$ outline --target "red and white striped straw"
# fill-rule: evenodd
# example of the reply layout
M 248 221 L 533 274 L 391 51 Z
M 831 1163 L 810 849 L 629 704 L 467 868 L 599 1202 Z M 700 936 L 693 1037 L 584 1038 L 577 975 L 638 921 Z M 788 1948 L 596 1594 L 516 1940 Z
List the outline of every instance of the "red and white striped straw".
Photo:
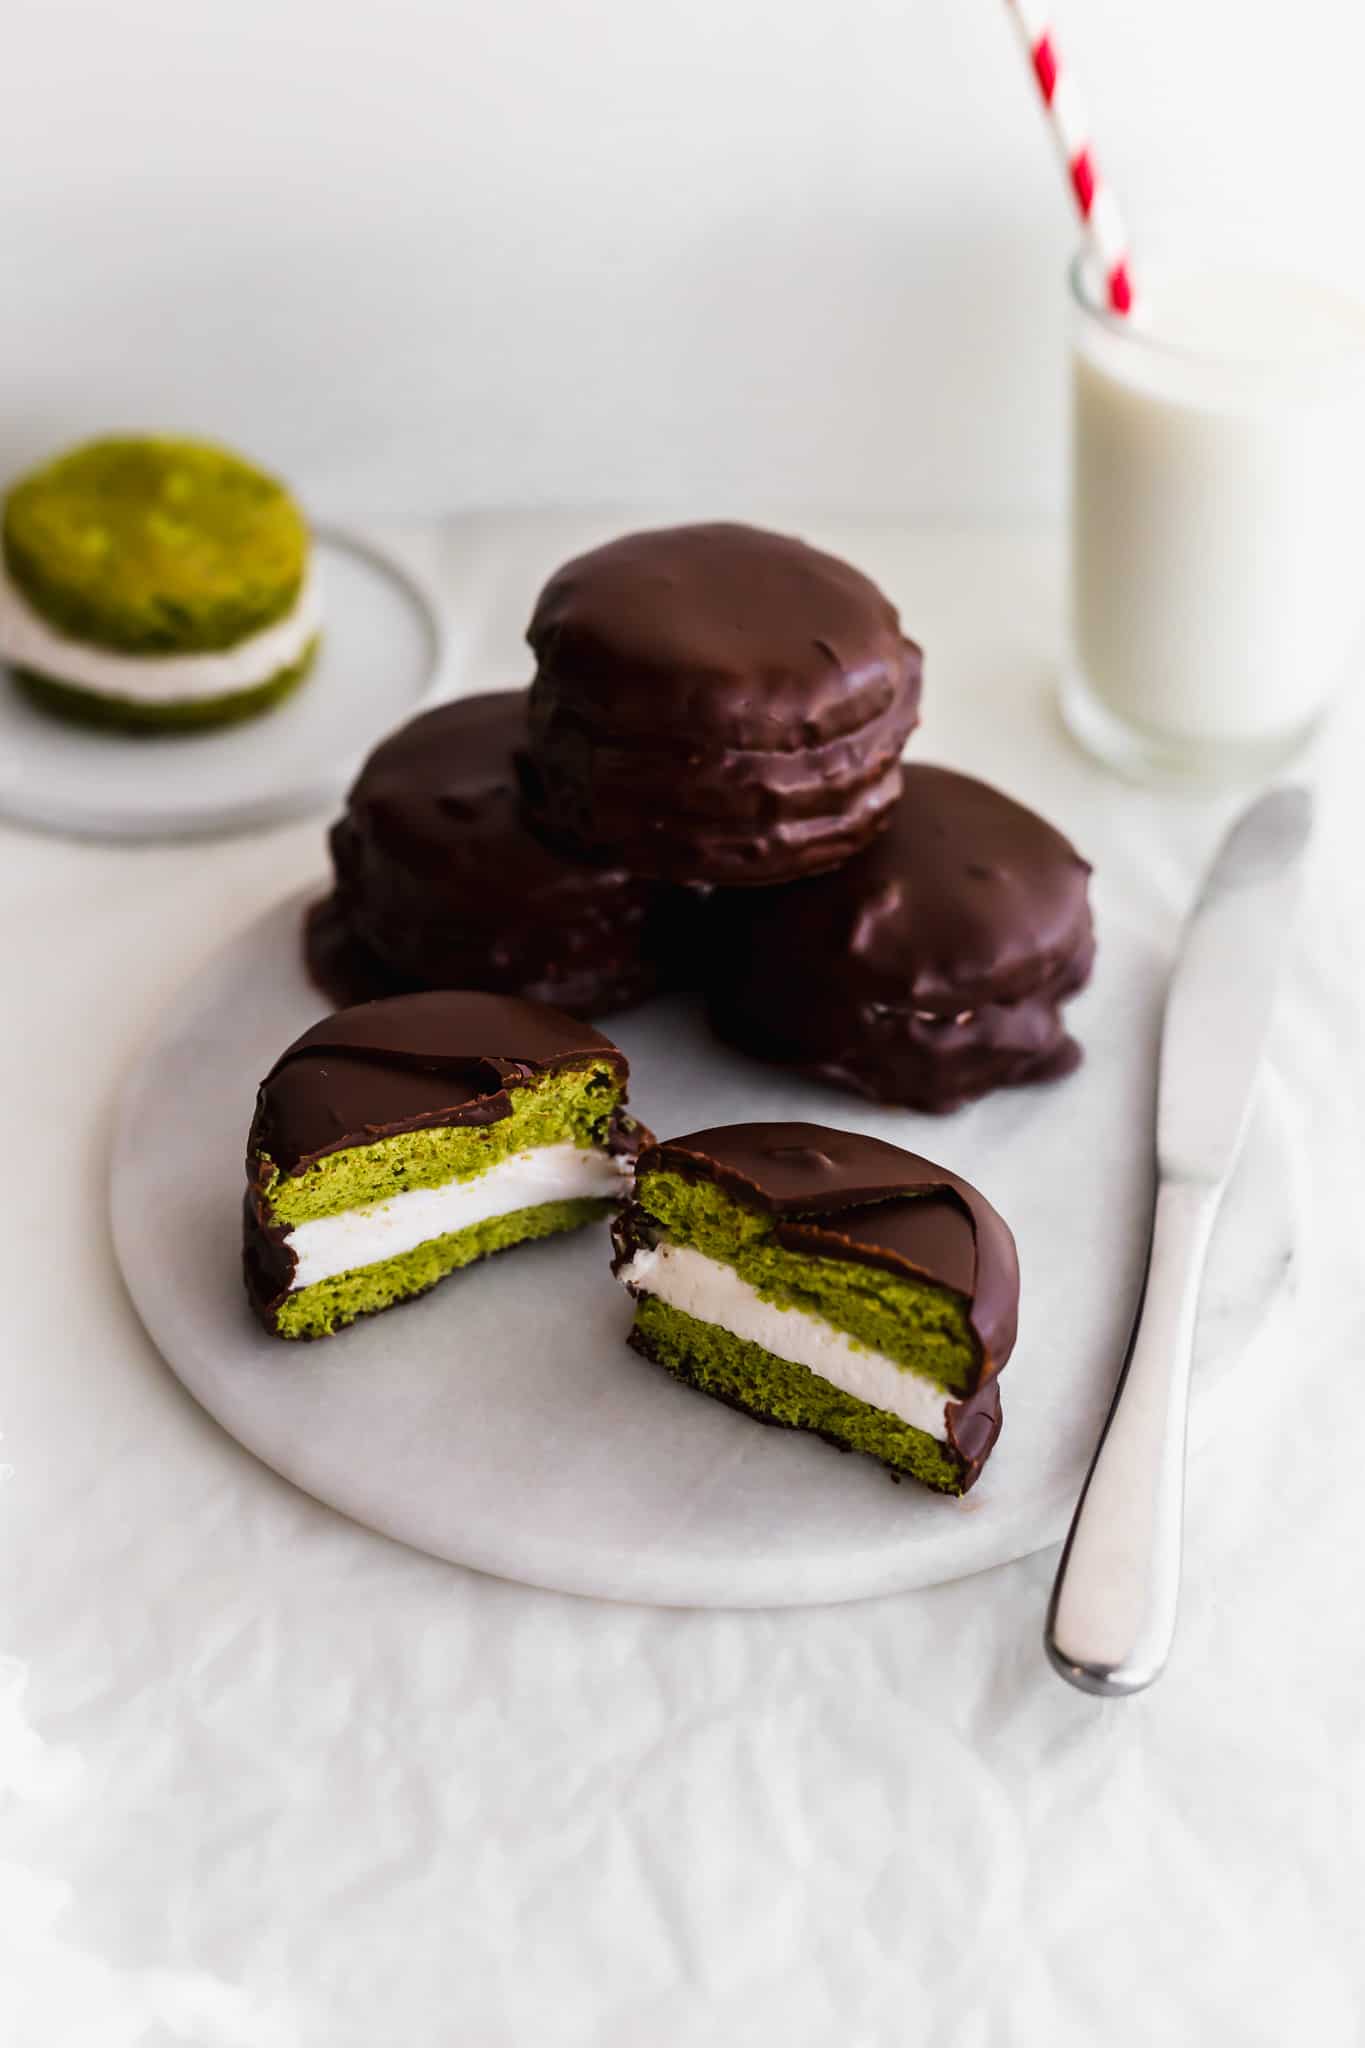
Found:
M 1083 104 L 1071 74 L 1061 63 L 1056 38 L 1038 0 L 1008 0 L 1028 53 L 1058 147 L 1091 247 L 1103 274 L 1109 308 L 1123 317 L 1132 313 L 1135 302 L 1128 235 L 1110 187 L 1099 172 Z

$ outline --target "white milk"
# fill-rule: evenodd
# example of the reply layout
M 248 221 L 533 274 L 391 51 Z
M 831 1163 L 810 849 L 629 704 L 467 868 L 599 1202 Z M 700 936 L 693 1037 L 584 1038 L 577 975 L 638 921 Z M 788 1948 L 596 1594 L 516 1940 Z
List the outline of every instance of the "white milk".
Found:
M 1345 673 L 1365 612 L 1365 307 L 1328 288 L 1288 276 L 1212 269 L 1145 282 L 1142 324 L 1117 323 L 1088 306 L 1080 283 L 1075 350 L 1072 533 L 1072 658 L 1065 708 L 1078 735 L 1118 765 L 1209 769 L 1267 766 L 1304 737 Z

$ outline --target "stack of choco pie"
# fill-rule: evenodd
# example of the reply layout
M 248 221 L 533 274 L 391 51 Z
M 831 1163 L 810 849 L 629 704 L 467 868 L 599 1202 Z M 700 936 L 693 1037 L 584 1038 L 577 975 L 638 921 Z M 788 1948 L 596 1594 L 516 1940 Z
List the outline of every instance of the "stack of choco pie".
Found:
M 1086 981 L 1094 954 L 1085 862 L 1045 820 L 982 783 L 937 767 L 901 765 L 902 748 L 917 723 L 923 659 L 885 596 L 858 570 L 801 542 L 740 525 L 710 524 L 629 535 L 569 562 L 544 587 L 527 633 L 538 664 L 531 688 L 459 699 L 423 714 L 382 743 L 362 769 L 331 837 L 336 886 L 309 917 L 306 951 L 315 982 L 339 1005 L 419 988 L 462 987 L 525 995 L 585 1017 L 619 1010 L 670 987 L 703 988 L 716 1033 L 745 1052 L 887 1103 L 945 1111 L 1001 1085 L 1058 1077 L 1079 1060 L 1059 1006 Z

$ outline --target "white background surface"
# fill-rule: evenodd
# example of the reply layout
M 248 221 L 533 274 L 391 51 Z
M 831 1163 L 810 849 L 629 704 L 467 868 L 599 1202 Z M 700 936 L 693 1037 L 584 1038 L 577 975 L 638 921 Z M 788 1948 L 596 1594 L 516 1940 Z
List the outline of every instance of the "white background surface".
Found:
M 1055 506 L 1060 489 L 1062 270 L 1072 237 L 1067 200 L 1001 0 L 210 0 L 0 0 L 0 472 L 110 423 L 212 428 L 306 483 L 317 510 L 358 519 L 484 503 L 770 497 L 939 517 Z M 1065 50 L 1083 75 L 1105 161 L 1140 230 L 1167 216 L 1250 219 L 1260 240 L 1365 268 L 1358 216 L 1365 152 L 1358 102 L 1365 15 L 1338 0 L 1299 0 L 1290 14 L 1259 0 L 1058 0 Z
M 1065 1691 L 1038 1649 L 1051 1558 L 911 1598 L 789 1615 L 688 1615 L 600 1608 L 460 1574 L 356 1531 L 251 1465 L 178 1392 L 141 1335 L 115 1280 L 101 1211 L 111 1087 L 186 969 L 322 860 L 319 825 L 211 847 L 107 850 L 0 832 L 6 1154 L 0 1617 L 0 2039 L 19 2048 L 767 2048 L 1358 2044 L 1365 1797 L 1362 1553 L 1365 864 L 1358 787 L 1365 705 L 1326 748 L 1319 854 L 1276 1046 L 1314 1164 L 1294 1341 L 1247 1377 L 1241 1419 L 1194 1464 L 1185 1619 L 1175 1667 L 1153 1695 L 1110 1706 Z M 696 511 L 786 497 L 946 521 L 1055 508 L 1061 483 L 1063 196 L 997 0 L 583 0 L 121 0 L 0 0 L 0 470 L 115 422 L 212 429 L 276 462 L 334 517 L 524 499 L 688 498 Z M 1358 104 L 1365 22 L 1333 0 L 1280 9 L 1228 0 L 1067 0 L 1060 23 L 1087 80 L 1107 158 L 1141 222 L 1178 203 L 1354 257 L 1365 142 Z M 1044 540 L 926 541 L 916 588 L 895 591 L 931 650 L 925 754 L 949 695 L 976 717 L 969 765 L 1052 809 L 1170 932 L 1222 814 L 1117 790 L 1064 747 L 1040 694 L 1058 648 L 1057 555 Z M 511 681 L 525 600 L 465 534 L 458 555 L 507 605 L 469 646 L 476 681 Z
M 1365 1820 L 1365 1640 L 1359 1622 L 1365 1291 L 1358 1256 L 1365 1138 L 1360 1071 L 1365 902 L 1357 779 L 1365 708 L 1358 694 L 1323 753 L 1321 830 L 1274 1050 L 1314 1164 L 1290 1337 L 1243 1368 L 1241 1410 L 1193 1460 L 1185 1610 L 1174 1667 L 1152 1694 L 1111 1705 L 1069 1692 L 1045 1669 L 1039 1634 L 1053 1556 L 920 1595 L 782 1615 L 651 1612 L 529 1592 L 422 1559 L 346 1524 L 258 1468 L 194 1408 L 152 1353 L 116 1283 L 103 1216 L 110 1090 L 167 996 L 219 939 L 321 865 L 320 824 L 212 846 L 133 850 L 1 834 L 9 1187 L 0 1268 L 4 1307 L 1 1606 L 11 1661 L 0 1667 L 0 1970 L 5 2048 L 523 2048 L 904 2047 L 1035 2048 L 1035 2044 L 1356 2048 L 1365 1983 L 1359 1939 Z M 1227 810 L 1125 791 L 1088 767 L 1060 738 L 1044 694 L 1057 637 L 1057 552 L 1044 540 L 941 535 L 916 542 L 893 591 L 931 650 L 923 754 L 960 752 L 1066 825 L 1166 941 Z M 496 600 L 467 637 L 473 682 L 507 678 L 528 593 L 498 577 L 499 546 L 457 528 L 447 564 Z M 884 533 L 812 528 L 877 570 L 907 550 Z M 537 543 L 548 566 L 572 536 L 548 527 Z

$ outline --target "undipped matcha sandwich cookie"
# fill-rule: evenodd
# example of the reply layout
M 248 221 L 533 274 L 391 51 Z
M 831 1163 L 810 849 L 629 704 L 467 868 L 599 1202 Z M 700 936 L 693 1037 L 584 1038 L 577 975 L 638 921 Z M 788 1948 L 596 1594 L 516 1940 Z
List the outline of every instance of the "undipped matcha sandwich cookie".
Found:
M 310 569 L 310 537 L 303 515 L 283 485 L 229 451 L 193 440 L 119 436 L 87 443 L 18 480 L 4 500 L 0 584 L 0 655 L 27 693 L 48 710 L 89 722 L 139 729 L 200 727 L 255 715 L 285 697 L 307 674 L 321 630 L 318 594 Z

